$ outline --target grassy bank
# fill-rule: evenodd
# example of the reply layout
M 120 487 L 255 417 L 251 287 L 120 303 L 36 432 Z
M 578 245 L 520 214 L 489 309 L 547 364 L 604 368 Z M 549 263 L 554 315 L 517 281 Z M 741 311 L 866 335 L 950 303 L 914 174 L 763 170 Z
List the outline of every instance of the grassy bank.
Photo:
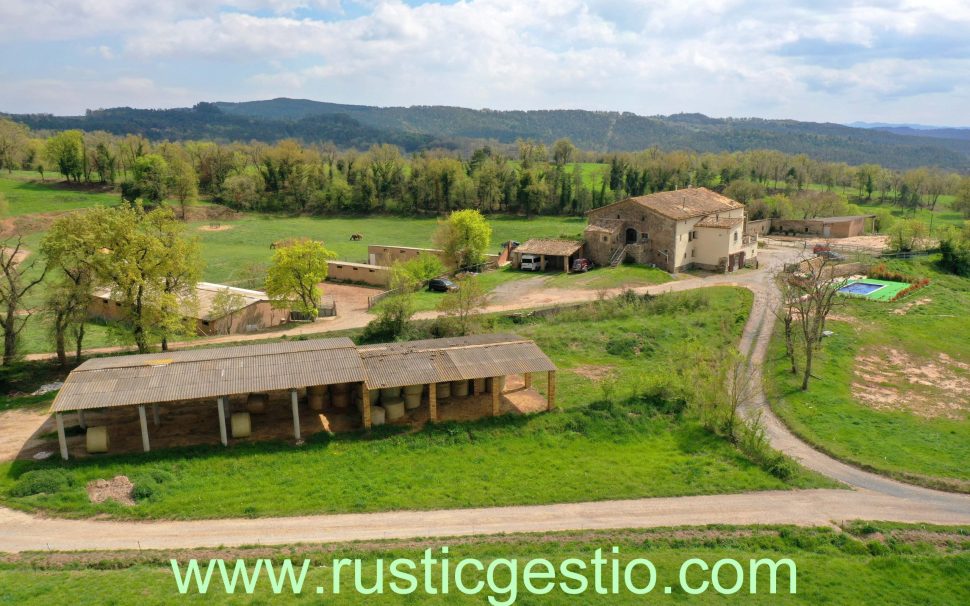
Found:
M 744 289 L 712 288 L 697 292 L 668 295 L 634 305 L 619 301 L 600 303 L 551 317 L 501 321 L 494 329 L 512 331 L 535 340 L 559 366 L 559 412 L 528 417 L 504 417 L 463 424 L 442 424 L 409 434 L 394 434 L 392 429 L 368 435 L 313 436 L 302 448 L 286 443 L 256 443 L 154 452 L 150 454 L 87 458 L 66 463 L 67 480 L 53 493 L 13 497 L 20 476 L 27 471 L 63 467 L 59 462 L 19 462 L 0 465 L 0 491 L 7 506 L 77 516 L 107 514 L 127 518 L 198 518 L 505 505 L 732 492 L 833 485 L 801 469 L 783 480 L 751 462 L 729 443 L 708 433 L 683 411 L 683 403 L 672 397 L 675 355 L 693 342 L 727 346 L 739 335 L 751 303 L 751 294 Z M 121 474 L 150 486 L 152 493 L 130 509 L 116 504 L 90 504 L 84 487 L 89 481 Z M 731 333 L 718 338 L 721 326 L 730 326 Z
M 933 279 L 931 286 L 895 303 L 851 299 L 835 313 L 840 320 L 828 323 L 835 335 L 825 340 L 813 371 L 817 378 L 807 393 L 799 391 L 800 379 L 788 373 L 781 336 L 777 333 L 770 351 L 766 376 L 776 412 L 799 435 L 836 456 L 859 465 L 908 480 L 970 492 L 970 420 L 966 392 L 970 384 L 970 325 L 965 314 L 970 304 L 970 281 L 937 272 L 931 260 L 893 263 L 896 270 Z
M 209 550 L 22 554 L 0 562 L 0 601 L 25 605 L 58 603 L 68 594 L 76 605 L 113 603 L 168 604 L 175 602 L 215 604 L 294 604 L 307 602 L 318 586 L 325 587 L 327 604 L 488 604 L 488 595 L 499 604 L 605 603 L 610 604 L 733 604 L 946 605 L 962 603 L 970 592 L 970 544 L 968 529 L 857 523 L 839 532 L 830 528 L 730 527 L 595 531 L 423 540 L 292 546 L 283 548 L 258 547 Z M 413 596 L 395 595 L 386 584 L 383 595 L 363 596 L 355 590 L 352 567 L 343 571 L 340 594 L 333 594 L 333 561 L 338 558 L 361 559 L 361 587 L 374 586 L 378 557 L 385 563 L 384 584 L 391 582 L 386 566 L 397 558 L 419 561 L 427 548 L 437 556 L 447 544 L 451 563 L 471 557 L 497 569 L 494 581 L 477 595 L 463 595 L 451 584 L 448 596 L 425 594 L 423 577 Z M 548 595 L 529 595 L 522 581 L 522 569 L 529 560 L 546 558 L 557 572 L 561 562 L 571 557 L 589 561 L 598 548 L 610 557 L 615 545 L 621 571 L 635 558 L 647 558 L 657 569 L 656 585 L 650 595 L 637 596 L 625 591 L 621 573 L 620 594 L 596 595 L 594 574 L 583 572 L 588 591 L 579 596 L 566 596 L 556 584 Z M 204 567 L 213 558 L 246 559 L 252 566 L 257 558 L 272 558 L 275 568 L 283 558 L 290 558 L 298 569 L 306 558 L 312 561 L 301 596 L 295 596 L 289 585 L 281 594 L 271 594 L 264 574 L 254 594 L 227 596 L 217 573 L 207 595 L 179 595 L 169 561 L 176 558 L 182 567 L 189 558 L 198 558 Z M 678 578 L 682 564 L 693 557 L 711 565 L 724 558 L 741 562 L 745 582 L 736 595 L 720 595 L 712 588 L 699 595 L 687 595 Z M 788 567 L 779 567 L 775 594 L 771 594 L 768 568 L 760 568 L 751 593 L 750 560 L 768 558 L 776 561 L 789 557 L 796 566 L 796 587 L 792 595 Z M 519 581 L 514 603 L 509 586 L 509 565 L 501 560 L 514 560 Z M 695 567 L 685 576 L 689 587 L 696 587 L 710 578 Z M 736 579 L 734 568 L 725 567 L 719 576 L 722 586 L 731 587 Z M 485 576 L 469 566 L 463 576 L 469 588 Z M 633 577 L 640 586 L 647 585 L 647 573 L 641 568 Z M 559 576 L 555 580 L 576 588 L 580 582 Z M 604 590 L 611 591 L 610 574 L 604 573 Z M 532 585 L 542 588 L 546 580 L 537 580 Z

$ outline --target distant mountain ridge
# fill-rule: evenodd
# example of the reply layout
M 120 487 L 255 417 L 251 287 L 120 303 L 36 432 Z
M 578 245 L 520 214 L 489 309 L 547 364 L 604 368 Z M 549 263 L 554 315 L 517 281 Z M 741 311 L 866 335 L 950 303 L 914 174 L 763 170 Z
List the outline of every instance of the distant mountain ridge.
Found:
M 493 141 L 511 145 L 518 139 L 533 139 L 548 143 L 565 136 L 582 149 L 605 152 L 636 151 L 655 146 L 665 150 L 681 149 L 717 153 L 763 148 L 808 155 L 821 160 L 859 164 L 870 162 L 901 170 L 929 164 L 951 170 L 970 171 L 970 137 L 942 136 L 921 131 L 899 133 L 879 128 L 858 128 L 837 124 L 751 118 L 712 118 L 695 112 L 665 116 L 643 116 L 626 112 L 571 110 L 502 111 L 441 106 L 383 107 L 331 103 L 302 99 L 280 98 L 260 101 L 200 103 L 191 108 L 153 110 L 122 108 L 88 111 L 84 116 L 18 115 L 9 116 L 35 129 L 66 129 L 103 130 L 117 134 L 136 133 L 154 139 L 211 139 L 219 141 L 273 141 L 291 137 L 310 143 L 329 141 L 341 147 L 365 148 L 376 143 L 393 143 L 410 152 L 436 147 L 456 148 Z

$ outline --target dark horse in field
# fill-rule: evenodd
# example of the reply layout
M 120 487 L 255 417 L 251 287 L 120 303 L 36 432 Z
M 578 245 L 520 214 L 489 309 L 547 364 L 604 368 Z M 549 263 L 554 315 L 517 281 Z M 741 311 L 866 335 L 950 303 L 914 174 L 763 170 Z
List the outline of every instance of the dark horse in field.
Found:
M 359 233 L 355 233 L 351 235 L 350 240 L 353 241 L 361 241 L 363 238 L 363 234 Z

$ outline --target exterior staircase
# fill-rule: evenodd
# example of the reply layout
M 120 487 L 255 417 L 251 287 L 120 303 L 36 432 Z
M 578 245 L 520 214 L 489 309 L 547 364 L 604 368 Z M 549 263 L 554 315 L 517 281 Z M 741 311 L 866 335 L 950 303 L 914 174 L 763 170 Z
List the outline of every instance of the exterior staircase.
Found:
M 624 245 L 618 249 L 611 255 L 610 262 L 610 267 L 613 268 L 617 267 L 622 261 L 626 254 L 628 245 Z

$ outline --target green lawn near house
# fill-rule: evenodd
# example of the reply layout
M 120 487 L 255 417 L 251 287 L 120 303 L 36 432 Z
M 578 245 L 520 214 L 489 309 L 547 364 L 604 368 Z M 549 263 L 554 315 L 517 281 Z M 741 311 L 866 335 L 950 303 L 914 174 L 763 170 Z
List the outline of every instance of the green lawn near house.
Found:
M 0 498 L 7 506 L 68 516 L 108 515 L 123 518 L 201 518 L 511 505 L 827 486 L 834 484 L 800 468 L 782 480 L 750 461 L 730 443 L 704 430 L 677 402 L 674 366 L 679 356 L 702 343 L 726 346 L 739 336 L 752 301 L 748 290 L 724 287 L 661 296 L 644 303 L 603 302 L 553 316 L 497 320 L 489 329 L 514 332 L 534 340 L 558 364 L 558 411 L 526 417 L 508 416 L 465 423 L 438 424 L 410 434 L 385 427 L 371 434 L 313 435 L 300 447 L 287 442 L 238 443 L 227 449 L 216 445 L 138 454 L 82 458 L 67 463 L 22 461 L 0 465 Z M 124 474 L 153 491 L 133 507 L 90 503 L 84 488 L 89 481 Z M 17 497 L 11 491 L 26 471 L 64 468 L 70 485 L 52 493 Z M 539 391 L 545 391 L 544 378 L 536 377 Z M 723 326 L 731 327 L 731 335 L 720 332 Z
M 826 326 L 836 334 L 824 340 L 812 373 L 819 378 L 812 381 L 808 393 L 799 389 L 801 379 L 789 373 L 779 326 L 770 350 L 765 374 L 774 409 L 796 433 L 824 450 L 844 460 L 911 481 L 970 492 L 970 374 L 970 324 L 965 313 L 970 306 L 970 280 L 940 273 L 935 268 L 933 257 L 917 261 L 889 263 L 892 270 L 933 280 L 929 286 L 891 304 L 848 297 Z
M 26 554 L 10 557 L 0 565 L 0 585 L 9 603 L 27 606 L 59 603 L 68 594 L 77 606 L 138 602 L 147 606 L 177 602 L 213 604 L 304 604 L 311 594 L 328 604 L 345 605 L 378 604 L 530 604 L 601 603 L 621 605 L 662 604 L 732 604 L 773 605 L 803 604 L 947 606 L 964 602 L 970 588 L 966 571 L 970 565 L 970 529 L 876 523 L 854 523 L 841 529 L 781 527 L 712 527 L 634 530 L 605 530 L 393 541 L 389 540 L 362 543 L 209 549 L 205 550 Z M 257 559 L 268 558 L 276 571 L 289 558 L 298 572 L 306 559 L 311 562 L 299 596 L 287 582 L 280 593 L 273 593 L 264 570 L 249 596 L 240 586 L 229 596 L 217 571 L 206 594 L 179 595 L 170 561 L 174 558 L 182 572 L 193 557 L 206 570 L 210 559 L 224 558 L 231 574 L 236 559 L 245 560 L 253 571 Z M 445 596 L 437 573 L 431 578 L 435 596 L 426 590 L 421 568 L 417 568 L 419 583 L 411 595 L 397 595 L 390 587 L 389 563 L 399 559 L 419 562 L 427 549 L 440 558 L 445 545 L 452 570 L 463 559 L 473 559 L 496 571 L 492 580 L 468 566 L 462 575 L 468 589 L 484 580 L 480 593 L 468 596 L 457 590 L 452 577 Z M 685 571 L 686 589 L 680 579 L 681 566 L 695 557 L 711 568 L 721 560 L 736 561 L 743 577 L 737 593 L 723 596 L 710 583 L 712 576 L 694 565 Z M 656 570 L 656 583 L 648 595 L 635 595 L 626 589 L 623 572 L 634 559 L 648 559 Z M 549 561 L 556 576 L 549 594 L 533 596 L 522 581 L 527 562 L 540 559 Z M 360 588 L 373 587 L 382 563 L 384 590 L 380 595 L 364 595 L 356 589 L 353 564 L 340 574 L 340 593 L 334 593 L 334 559 L 360 559 Z M 579 595 L 565 595 L 559 582 L 577 590 L 584 585 L 559 573 L 561 564 L 572 557 L 587 563 L 582 574 L 586 590 Z M 605 566 L 601 588 L 607 594 L 598 594 L 590 561 L 598 548 L 611 563 Z M 751 560 L 791 561 L 795 572 L 786 564 L 778 567 L 772 593 L 770 569 L 764 565 L 751 574 Z M 737 570 L 730 565 L 720 568 L 719 586 L 729 590 L 736 584 Z M 635 587 L 646 587 L 650 579 L 641 564 L 631 575 Z M 610 571 L 614 558 L 619 564 L 619 592 L 613 593 Z M 691 596 L 686 590 L 699 588 L 708 580 L 707 591 Z M 548 581 L 534 576 L 531 586 L 543 589 Z M 514 564 L 517 582 L 510 584 Z M 396 587 L 407 588 L 409 583 L 401 580 Z M 316 587 L 324 588 L 325 595 L 316 595 Z

